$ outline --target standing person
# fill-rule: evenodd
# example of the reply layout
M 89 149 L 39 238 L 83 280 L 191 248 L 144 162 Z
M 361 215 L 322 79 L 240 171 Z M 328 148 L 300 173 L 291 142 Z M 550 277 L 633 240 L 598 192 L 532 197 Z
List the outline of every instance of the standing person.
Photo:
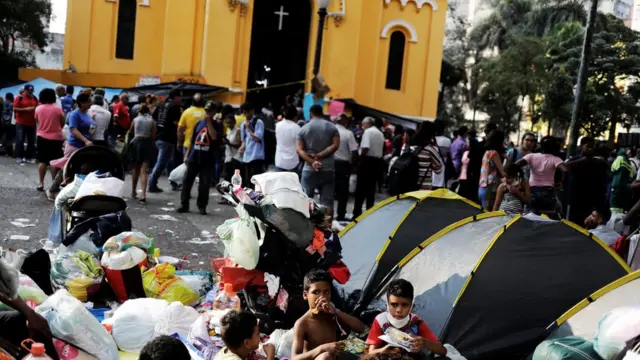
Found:
M 452 141 L 448 137 L 444 135 L 445 131 L 445 125 L 444 121 L 436 121 L 435 124 L 436 135 L 435 139 L 445 166 L 443 172 L 433 174 L 433 178 L 432 183 L 434 188 L 445 188 L 447 185 L 447 181 L 455 177 L 455 169 L 451 157 L 451 149 Z
M 466 126 L 459 127 L 457 138 L 453 142 L 451 146 L 451 154 L 452 160 L 457 176 L 459 177 L 461 172 L 462 164 L 462 159 L 464 154 L 467 150 L 467 139 L 469 131 Z
M 66 94 L 65 90 L 66 90 L 64 85 L 58 84 L 55 89 L 56 98 L 56 102 L 55 105 L 59 107 L 62 111 L 62 100 Z
M 62 129 L 65 123 L 65 118 L 62 108 L 56 105 L 56 92 L 52 89 L 48 88 L 41 91 L 39 95 L 40 103 L 35 111 L 35 118 L 37 125 L 37 153 L 39 181 L 38 191 L 43 192 L 46 170 L 50 162 L 63 156 L 63 136 Z M 58 169 L 51 166 L 51 173 L 52 181 L 54 180 Z
M 103 108 L 111 113 L 110 108 L 110 106 L 107 99 L 106 98 L 106 94 L 104 89 L 102 88 L 97 88 L 94 93 L 94 95 L 98 95 L 102 97 L 103 98 L 103 102 L 102 106 Z
M 631 163 L 633 171 L 632 174 L 632 179 L 636 180 L 637 179 L 639 174 L 640 174 L 640 149 L 632 149 L 629 156 L 629 160 Z
M 394 130 L 394 134 L 392 140 L 392 158 L 397 157 L 398 157 L 402 154 L 402 150 L 404 143 L 404 135 L 405 131 L 403 126 L 401 125 L 397 125 Z
M 284 118 L 276 124 L 275 129 L 276 142 L 275 165 L 279 171 L 298 172 L 298 167 L 300 162 L 300 158 L 297 152 L 297 140 L 301 129 L 297 124 L 298 111 L 294 106 L 290 105 L 285 108 Z
M 302 172 L 301 179 L 302 187 L 309 198 L 314 198 L 316 188 L 320 194 L 320 204 L 324 206 L 332 211 L 334 204 L 335 159 L 334 154 L 338 149 L 340 145 L 340 138 L 338 130 L 335 125 L 325 119 L 322 106 L 317 105 L 313 105 L 310 110 L 311 120 L 303 126 L 298 136 L 297 143 L 297 151 L 300 156 L 305 162 Z
M 146 104 L 142 104 L 139 110 L 138 116 L 135 118 L 129 131 L 129 139 L 133 133 L 133 139 L 130 145 L 131 164 L 133 165 L 132 180 L 132 199 L 137 198 L 137 186 L 138 180 L 140 177 L 142 194 L 140 198 L 140 203 L 146 203 L 146 198 L 148 179 L 148 169 L 149 165 L 153 160 L 155 150 L 154 143 L 156 136 L 156 125 L 150 113 L 150 107 Z
M 196 124 L 206 117 L 202 95 L 198 93 L 193 96 L 191 107 L 183 112 L 179 120 L 177 133 L 178 149 L 182 151 L 182 155 L 184 156 L 191 143 L 192 135 Z
M 437 145 L 435 137 L 435 127 L 432 122 L 426 121 L 421 124 L 419 129 L 412 139 L 410 144 L 413 144 L 409 148 L 410 151 L 418 151 L 419 178 L 418 183 L 419 190 L 431 190 L 434 188 L 433 179 L 433 174 L 442 174 L 444 171 L 444 163 Z
M 513 164 L 520 160 L 525 156 L 533 152 L 535 148 L 536 144 L 536 139 L 534 134 L 530 132 L 526 132 L 521 139 L 521 143 L 519 148 L 516 147 L 509 150 L 507 153 L 506 165 Z M 525 166 L 522 168 L 525 180 L 529 180 L 530 176 L 530 166 Z
M 157 130 L 157 135 L 156 146 L 158 150 L 158 157 L 150 179 L 148 191 L 151 193 L 160 193 L 164 190 L 158 187 L 158 182 L 159 178 L 166 168 L 173 170 L 169 163 L 177 163 L 179 159 L 174 159 L 175 149 L 178 142 L 177 132 L 181 114 L 181 91 L 177 89 L 172 89 L 169 94 L 165 102 L 158 105 L 152 116 L 156 122 Z M 177 184 L 171 184 L 174 191 L 178 188 Z
M 634 179 L 632 176 L 633 172 L 633 167 L 624 149 L 619 149 L 617 156 L 611 166 L 612 180 L 611 184 L 610 205 L 611 212 L 615 214 L 623 214 L 630 209 L 632 196 L 631 185 Z
M 573 157 L 566 163 L 570 170 L 570 177 L 568 183 L 567 189 L 569 193 L 568 198 L 568 202 L 567 219 L 577 224 L 583 224 L 586 219 L 594 208 L 603 208 L 608 207 L 606 190 L 607 192 L 609 166 L 605 159 L 597 156 L 595 149 L 595 140 L 590 137 L 583 137 L 580 142 L 580 154 Z
M 109 147 L 108 142 L 108 128 L 111 121 L 112 114 L 104 107 L 105 99 L 100 95 L 94 95 L 92 101 L 92 105 L 89 109 L 89 114 L 96 125 L 95 133 L 93 135 L 93 141 L 94 145 L 105 147 Z
M 15 134 L 15 118 L 13 110 L 14 95 L 11 93 L 6 93 L 5 99 L 3 107 L 1 108 L 2 112 L 0 115 L 0 145 L 3 149 L 5 155 L 10 156 L 14 156 L 13 145 L 13 141 Z
M 22 164 L 28 161 L 34 163 L 36 132 L 35 109 L 38 105 L 38 101 L 33 94 L 34 88 L 32 84 L 27 84 L 24 89 L 24 92 L 15 98 L 14 103 L 14 110 L 16 121 L 16 162 Z M 24 147 L 25 139 L 27 143 L 26 153 Z
M 74 86 L 68 85 L 66 88 L 65 94 L 60 100 L 62 109 L 65 115 L 65 119 L 74 109 L 74 101 L 73 97 L 74 91 Z
M 531 173 L 530 177 L 531 195 L 531 208 L 534 213 L 538 214 L 543 213 L 547 214 L 552 213 L 558 214 L 557 203 L 557 198 L 555 192 L 555 180 L 556 168 L 566 172 L 567 167 L 560 158 L 555 155 L 559 152 L 560 147 L 556 139 L 549 135 L 541 140 L 541 153 L 532 153 L 525 156 L 520 160 L 515 163 L 521 166 L 529 165 Z
M 113 109 L 113 114 L 115 135 L 118 137 L 123 136 L 128 133 L 131 123 L 131 117 L 128 105 L 129 97 L 126 93 L 121 95 L 120 101 L 114 104 Z
M 349 195 L 349 183 L 352 170 L 352 164 L 357 160 L 358 150 L 358 146 L 353 133 L 347 128 L 349 119 L 344 113 L 339 115 L 336 126 L 340 137 L 340 144 L 338 149 L 335 153 L 335 195 L 338 203 L 336 220 L 341 221 L 346 221 L 346 212 Z M 398 125 L 396 131 L 402 126 Z
M 224 121 L 225 129 L 227 129 L 227 133 L 223 141 L 225 145 L 225 157 L 224 172 L 226 181 L 231 181 L 231 178 L 235 172 L 235 170 L 242 170 L 243 166 L 242 162 L 243 154 L 239 152 L 242 142 L 239 128 L 236 124 L 236 120 L 234 114 L 228 114 Z
M 382 162 L 384 143 L 384 135 L 374 124 L 374 119 L 370 117 L 366 117 L 362 122 L 362 127 L 364 130 L 360 147 L 360 152 L 357 177 L 357 182 L 353 215 L 354 220 L 362 214 L 362 205 L 366 200 L 366 208 L 369 209 L 373 207 L 375 200 L 376 183 L 379 178 L 379 173 L 382 168 Z
M 213 102 L 208 102 L 205 107 L 206 115 L 204 119 L 197 122 L 192 132 L 191 138 L 189 142 L 189 146 L 185 151 L 184 161 L 187 165 L 187 169 L 181 193 L 181 206 L 177 210 L 178 213 L 184 213 L 189 212 L 189 202 L 192 188 L 196 178 L 199 177 L 199 181 L 197 201 L 197 205 L 201 215 L 207 215 L 206 209 L 209 199 L 209 191 L 213 172 L 214 160 L 216 155 L 214 153 L 216 148 L 214 144 L 218 143 L 218 133 L 214 127 L 215 106 Z
M 249 103 L 245 103 L 241 106 L 241 110 L 246 119 L 241 127 L 241 138 L 243 142 L 242 148 L 243 150 L 243 161 L 246 167 L 246 178 L 243 179 L 247 184 L 251 184 L 251 178 L 256 175 L 261 174 L 263 170 L 265 156 L 264 145 L 264 133 L 265 129 L 263 121 L 255 115 L 253 105 Z
M 487 136 L 485 143 L 485 152 L 482 158 L 482 162 L 479 182 L 478 197 L 483 209 L 489 209 L 493 206 L 496 194 L 497 188 L 500 183 L 500 179 L 505 177 L 502 159 L 504 152 L 504 133 L 497 130 L 492 130 Z M 520 166 L 527 165 L 526 164 L 519 164 Z
M 88 113 L 91 103 L 90 96 L 85 93 L 80 93 L 76 100 L 78 107 L 69 114 L 68 120 L 70 132 L 64 151 L 62 158 L 54 160 L 50 162 L 51 166 L 63 169 L 71 155 L 76 151 L 84 147 L 93 145 L 92 139 L 96 128 L 96 124 Z M 58 171 L 53 184 L 47 192 L 47 196 L 50 201 L 54 201 L 56 194 L 60 191 L 60 186 L 63 180 L 62 175 L 62 171 Z

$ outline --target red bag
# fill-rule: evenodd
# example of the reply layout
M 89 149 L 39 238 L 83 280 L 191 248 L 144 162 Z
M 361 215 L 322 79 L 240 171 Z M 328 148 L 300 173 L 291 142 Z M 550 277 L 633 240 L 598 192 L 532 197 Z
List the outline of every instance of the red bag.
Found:
M 350 278 L 351 274 L 349 269 L 345 263 L 340 260 L 335 264 L 330 266 L 328 270 L 333 279 L 337 281 L 338 283 L 343 285 L 347 283 Z

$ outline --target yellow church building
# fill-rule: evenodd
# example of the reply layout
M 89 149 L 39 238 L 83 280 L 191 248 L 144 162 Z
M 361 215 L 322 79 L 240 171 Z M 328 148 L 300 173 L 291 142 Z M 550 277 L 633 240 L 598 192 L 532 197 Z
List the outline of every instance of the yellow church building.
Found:
M 444 0 L 68 0 L 64 53 L 64 71 L 29 69 L 21 69 L 20 78 L 27 81 L 39 77 L 65 84 L 119 88 L 128 88 L 151 81 L 168 82 L 177 80 L 219 86 L 226 90 L 217 97 L 222 101 L 235 104 L 260 96 L 271 99 L 311 88 L 320 20 L 319 7 L 328 2 L 326 22 L 322 28 L 323 34 L 319 72 L 331 90 L 325 97 L 336 99 L 353 99 L 359 104 L 394 114 L 421 120 L 432 120 L 436 116 L 447 4 Z

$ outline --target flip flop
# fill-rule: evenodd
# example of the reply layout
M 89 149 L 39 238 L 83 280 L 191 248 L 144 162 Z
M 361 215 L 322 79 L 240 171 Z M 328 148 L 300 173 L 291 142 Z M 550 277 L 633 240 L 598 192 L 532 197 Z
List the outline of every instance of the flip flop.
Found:
M 44 186 L 39 186 L 36 188 L 38 192 L 44 192 Z

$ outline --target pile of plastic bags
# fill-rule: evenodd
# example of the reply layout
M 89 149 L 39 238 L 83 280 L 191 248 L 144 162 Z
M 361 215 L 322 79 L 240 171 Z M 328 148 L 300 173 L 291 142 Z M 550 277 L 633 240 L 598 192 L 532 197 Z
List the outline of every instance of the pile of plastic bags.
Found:
M 73 296 L 83 302 L 87 301 L 89 297 L 98 291 L 104 275 L 104 271 L 93 255 L 82 251 L 74 253 L 66 253 L 58 254 L 52 263 L 51 274 L 52 285 L 55 290 L 65 289 Z

